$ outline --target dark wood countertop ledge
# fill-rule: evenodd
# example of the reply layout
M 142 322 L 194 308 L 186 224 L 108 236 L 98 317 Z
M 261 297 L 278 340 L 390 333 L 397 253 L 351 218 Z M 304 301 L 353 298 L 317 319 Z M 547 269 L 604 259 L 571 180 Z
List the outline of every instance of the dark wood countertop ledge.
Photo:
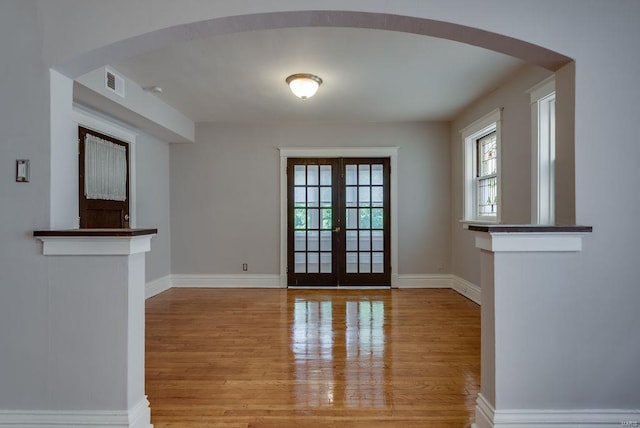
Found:
M 55 230 L 37 230 L 33 232 L 33 236 L 38 237 L 133 237 L 157 234 L 158 230 L 154 228 L 138 228 L 136 229 L 77 229 Z
M 469 224 L 468 229 L 473 231 L 493 233 L 573 233 L 589 233 L 593 230 L 592 226 L 566 225 L 514 225 L 504 224 L 496 225 L 474 224 Z

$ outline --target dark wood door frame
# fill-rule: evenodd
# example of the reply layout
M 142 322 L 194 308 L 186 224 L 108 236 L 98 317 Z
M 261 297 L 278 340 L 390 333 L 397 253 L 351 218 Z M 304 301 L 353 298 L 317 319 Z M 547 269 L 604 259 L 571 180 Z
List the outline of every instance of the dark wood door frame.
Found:
M 368 286 L 372 285 L 383 286 L 391 286 L 391 237 L 390 158 L 287 158 L 287 284 L 301 286 Z M 320 174 L 315 184 L 294 184 L 296 173 L 294 168 L 302 168 L 305 180 L 310 167 L 319 175 L 321 167 L 331 168 L 332 204 L 333 215 L 330 223 L 321 221 L 325 217 L 324 208 L 319 195 L 326 184 L 321 183 Z M 297 210 L 303 212 L 303 223 L 307 221 L 307 211 L 314 211 L 321 220 L 315 220 L 315 225 L 306 224 L 301 231 L 294 222 L 299 222 Z M 318 205 L 300 205 L 295 202 L 299 197 L 296 192 L 301 192 L 304 201 L 310 188 L 315 190 Z M 375 165 L 382 177 L 379 183 L 360 182 L 360 171 L 369 171 L 370 181 Z M 310 271 L 303 266 L 298 270 L 296 256 L 303 256 L 308 267 L 310 254 L 318 259 L 314 265 L 316 270 Z M 379 193 L 383 191 L 382 206 L 373 204 L 373 188 Z M 322 264 L 322 258 L 328 250 L 331 258 L 331 270 L 327 270 Z M 347 204 L 347 189 L 357 193 L 354 200 L 356 204 Z M 383 248 L 374 248 L 374 233 L 383 239 Z M 331 235 L 331 246 L 322 244 L 322 235 Z M 309 232 L 316 235 L 314 248 L 309 248 Z M 345 174 L 348 170 L 355 171 L 355 181 L 349 184 L 349 174 Z M 366 203 L 360 204 L 361 191 L 368 195 Z M 362 269 L 363 257 L 369 259 L 368 269 Z M 382 265 L 384 269 L 376 271 L 374 259 L 378 257 L 378 266 Z M 298 234 L 304 235 L 302 246 L 298 241 Z M 356 258 L 355 262 L 348 262 L 348 257 Z M 375 213 L 379 214 L 378 221 L 374 222 Z M 349 248 L 347 232 L 351 238 Z M 368 242 L 365 246 L 361 247 L 361 242 Z M 349 212 L 352 218 L 348 223 Z

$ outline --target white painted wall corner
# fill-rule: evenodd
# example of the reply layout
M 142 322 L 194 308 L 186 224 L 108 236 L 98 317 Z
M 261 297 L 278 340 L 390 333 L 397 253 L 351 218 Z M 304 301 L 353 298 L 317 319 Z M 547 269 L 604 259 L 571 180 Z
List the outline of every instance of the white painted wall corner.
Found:
M 146 283 L 145 288 L 145 297 L 146 299 L 150 298 L 167 290 L 173 287 L 173 280 L 172 275 L 166 275 L 166 276 L 156 279 Z
M 471 300 L 481 306 L 481 288 L 477 285 L 457 276 L 451 274 L 451 288 L 456 291 L 463 296 Z

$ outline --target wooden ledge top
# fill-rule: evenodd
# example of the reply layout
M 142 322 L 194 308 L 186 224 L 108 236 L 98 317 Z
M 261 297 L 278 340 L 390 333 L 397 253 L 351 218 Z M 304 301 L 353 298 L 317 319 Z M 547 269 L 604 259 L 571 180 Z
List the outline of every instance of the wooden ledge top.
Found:
M 564 225 L 511 225 L 507 224 L 499 225 L 469 224 L 468 229 L 473 231 L 493 233 L 589 233 L 593 230 L 592 226 Z
M 150 228 L 140 228 L 138 229 L 77 229 L 55 230 L 37 230 L 33 232 L 33 236 L 38 237 L 133 237 L 157 234 L 158 230 Z

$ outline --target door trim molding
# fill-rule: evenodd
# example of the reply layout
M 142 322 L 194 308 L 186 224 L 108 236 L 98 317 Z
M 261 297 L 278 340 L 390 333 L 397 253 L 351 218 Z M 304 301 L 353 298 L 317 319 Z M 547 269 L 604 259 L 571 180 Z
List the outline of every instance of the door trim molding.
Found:
M 394 288 L 398 287 L 398 249 L 397 192 L 398 188 L 397 177 L 397 163 L 399 147 L 365 147 L 287 148 L 283 147 L 279 148 L 280 156 L 280 288 L 287 288 L 287 158 L 337 158 L 342 157 L 347 158 L 351 157 L 376 158 L 390 158 L 390 194 L 391 204 L 390 208 L 391 224 L 391 286 Z
M 72 112 L 74 121 L 76 125 L 75 135 L 77 136 L 78 132 L 78 126 L 82 127 L 107 135 L 124 142 L 129 145 L 129 204 L 130 228 L 137 228 L 136 192 L 137 183 L 136 172 L 136 145 L 137 133 L 134 131 L 118 124 L 115 119 L 103 116 L 98 113 L 78 104 L 74 103 Z M 75 190 L 76 205 L 76 214 L 79 213 L 78 189 Z M 74 221 L 74 228 L 79 228 L 79 219 L 77 215 Z M 75 181 L 77 183 L 77 177 Z

